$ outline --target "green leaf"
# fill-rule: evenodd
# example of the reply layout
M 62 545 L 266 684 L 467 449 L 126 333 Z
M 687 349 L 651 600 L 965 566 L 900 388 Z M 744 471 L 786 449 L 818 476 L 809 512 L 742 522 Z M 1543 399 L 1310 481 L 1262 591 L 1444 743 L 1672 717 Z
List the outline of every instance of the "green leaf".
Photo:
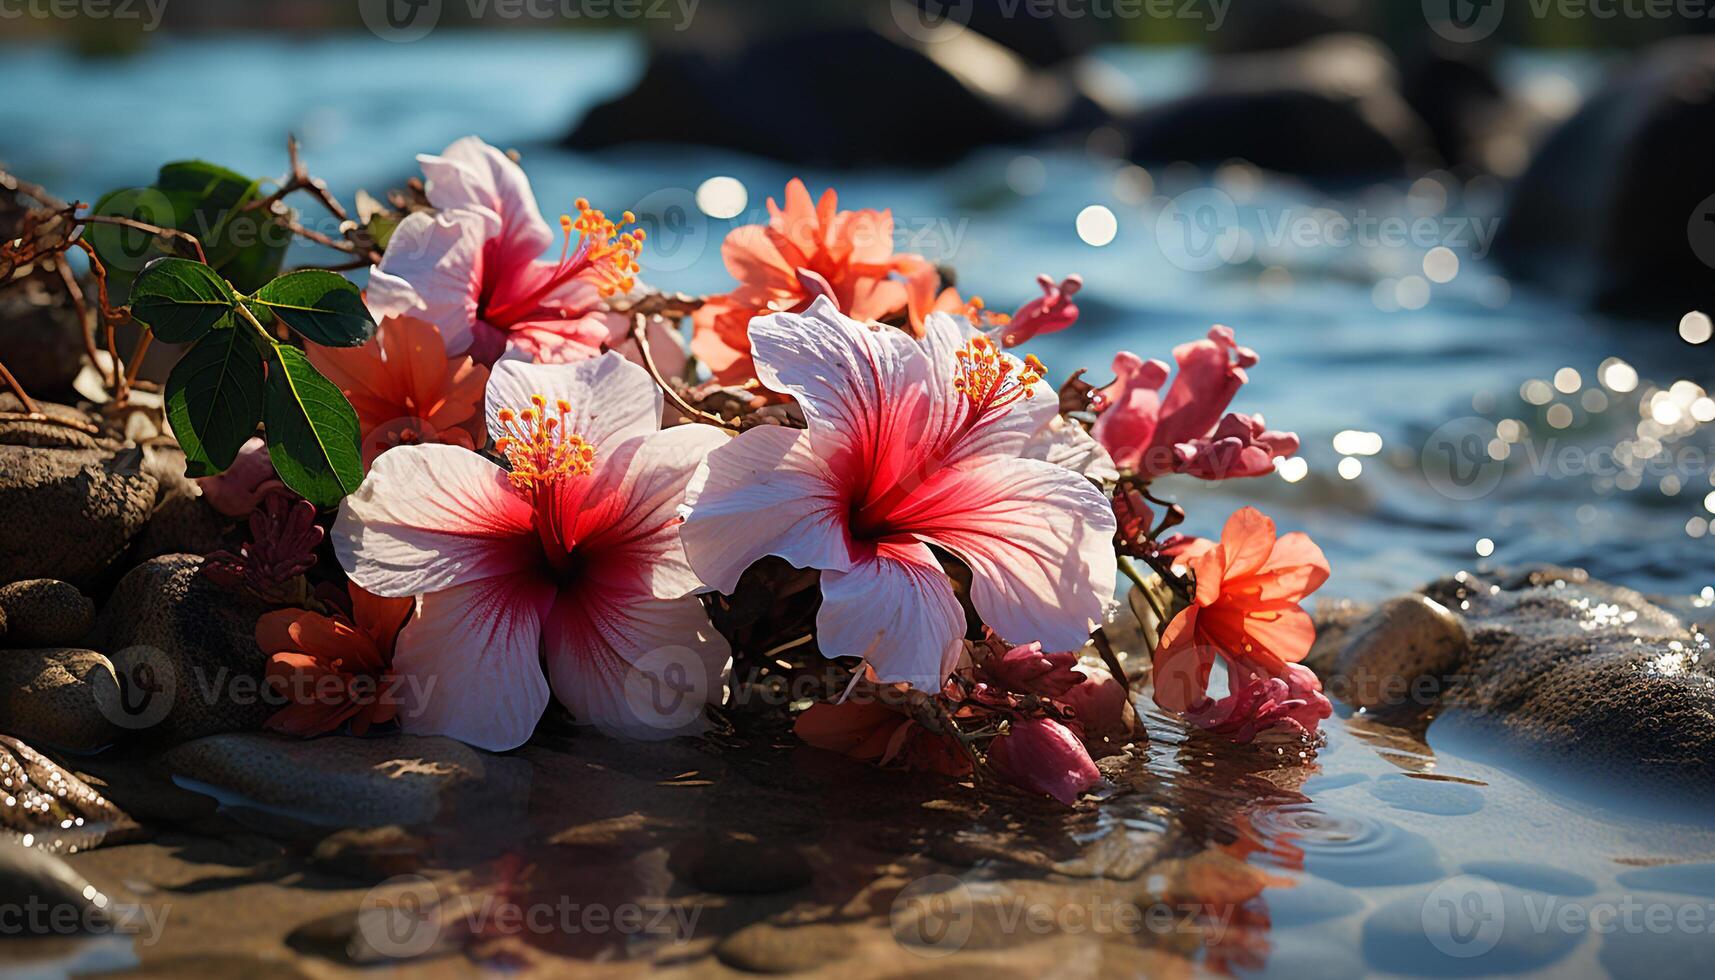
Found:
M 331 507 L 357 489 L 363 478 L 359 425 L 355 411 L 338 388 L 316 370 L 298 348 L 278 344 L 273 346 L 269 360 L 264 415 L 269 452 L 277 472 L 287 486 L 320 507 Z
M 123 293 L 135 276 L 150 260 L 175 253 L 173 243 L 153 233 L 121 225 L 93 222 L 86 227 L 84 237 L 95 249 L 107 272 L 110 289 Z M 177 218 L 174 205 L 166 195 L 151 186 L 111 191 L 98 200 L 92 210 L 93 215 L 125 218 L 157 227 L 174 228 Z
M 374 336 L 375 324 L 356 285 L 336 273 L 324 270 L 302 270 L 274 280 L 257 292 L 252 299 L 270 308 L 290 327 L 317 344 L 332 347 L 353 347 L 362 345 Z
M 167 380 L 166 409 L 174 434 L 187 457 L 186 476 L 203 477 L 223 471 L 232 464 L 244 442 L 253 435 L 263 416 L 264 371 L 261 356 L 246 334 L 236 329 L 209 332 L 179 360 Z
M 187 259 L 164 257 L 150 262 L 139 275 L 131 291 L 131 313 L 136 320 L 152 329 L 157 339 L 168 342 L 179 343 L 197 340 L 213 328 L 230 313 L 238 298 L 224 279 L 206 265 Z

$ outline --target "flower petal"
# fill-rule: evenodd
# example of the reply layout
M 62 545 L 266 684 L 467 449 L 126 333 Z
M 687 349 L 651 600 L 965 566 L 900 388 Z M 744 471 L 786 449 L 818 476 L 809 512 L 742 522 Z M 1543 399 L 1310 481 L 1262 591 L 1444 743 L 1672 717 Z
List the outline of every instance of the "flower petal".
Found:
M 659 740 L 702 730 L 705 705 L 720 698 L 724 673 L 732 654 L 726 640 L 712 626 L 699 599 L 689 598 L 667 600 L 603 589 L 563 595 L 549 616 L 546 646 L 547 668 L 555 697 L 582 723 L 591 724 L 610 734 L 645 740 Z
M 399 715 L 403 728 L 409 733 L 446 735 L 480 748 L 502 751 L 520 746 L 530 737 L 548 702 L 549 688 L 540 665 L 544 619 L 554 600 L 554 585 L 529 572 L 476 581 L 421 597 L 418 617 L 400 633 L 394 663 L 403 704 Z
M 440 156 L 418 155 L 425 176 L 427 194 L 432 204 L 441 211 L 467 207 L 483 207 L 501 217 L 501 244 L 506 261 L 533 261 L 556 242 L 552 231 L 542 216 L 525 172 L 505 154 L 473 135 L 450 144 Z
M 847 528 L 847 505 L 825 465 L 815 454 L 808 432 L 775 426 L 757 426 L 713 450 L 695 474 L 686 493 L 687 517 L 680 533 L 688 559 L 699 578 L 717 591 L 731 594 L 744 570 L 761 558 L 773 554 L 801 568 L 841 570 L 851 567 L 851 543 Z
M 962 468 L 940 471 L 929 479 L 922 492 L 891 515 L 891 524 L 956 553 L 973 571 L 972 602 L 985 623 L 1012 642 L 1041 642 L 1046 650 L 1079 650 L 1102 621 L 1113 598 L 1117 568 L 1112 542 L 1117 522 L 1108 500 L 1087 481 L 1062 467 L 1036 460 L 989 458 Z
M 531 507 L 512 490 L 504 469 L 474 453 L 450 445 L 402 446 L 380 456 L 357 492 L 343 500 L 332 534 L 336 555 L 353 581 L 377 595 L 392 597 L 413 596 L 524 569 L 539 559 Z
M 629 589 L 659 598 L 675 599 L 700 591 L 704 585 L 688 565 L 680 537 L 681 511 L 689 482 L 709 452 L 730 442 L 730 437 L 714 427 L 700 424 L 679 426 L 627 442 L 605 459 L 598 457 L 595 472 L 588 478 L 560 482 L 554 500 L 554 531 L 563 547 L 576 548 L 588 575 L 605 575 L 613 578 L 602 586 Z
M 822 604 L 817 617 L 817 643 L 826 657 L 856 656 L 866 658 L 882 683 L 905 682 L 923 691 L 938 692 L 958 661 L 966 626 L 965 615 L 940 564 L 925 545 L 879 544 L 871 555 L 854 562 L 848 571 L 825 571 L 821 578 Z
M 837 471 L 870 472 L 880 459 L 920 443 L 929 420 L 929 358 L 915 340 L 897 329 L 864 325 L 841 314 L 830 300 L 820 296 L 804 313 L 778 313 L 751 320 L 750 339 L 759 379 L 770 389 L 794 396 L 804 411 L 817 452 Z
M 489 381 L 486 399 L 486 419 L 491 437 L 498 438 L 507 433 L 496 417 L 502 409 L 523 410 L 531 407 L 533 395 L 545 397 L 551 414 L 556 401 L 563 400 L 569 405 L 563 431 L 577 434 L 594 447 L 598 455 L 613 452 L 624 441 L 659 431 L 663 396 L 647 372 L 616 353 L 610 352 L 571 364 L 532 364 L 508 360 L 495 365 Z
M 922 345 L 927 353 L 934 392 L 931 419 L 919 444 L 936 447 L 943 466 L 986 455 L 1021 456 L 1029 439 L 1058 417 L 1058 399 L 1051 387 L 1039 379 L 1031 388 L 1031 397 L 1019 399 L 991 420 L 972 428 L 966 425 L 972 402 L 953 386 L 961 371 L 957 353 L 979 334 L 968 320 L 942 312 L 931 314 L 926 321 Z M 997 355 L 1016 375 L 1024 369 L 1021 361 L 1009 354 L 997 351 Z
M 371 273 L 365 294 L 366 302 L 376 318 L 411 315 L 439 326 L 448 354 L 466 353 L 473 341 L 484 271 L 484 243 L 499 233 L 500 218 L 490 210 L 469 208 L 430 214 L 420 212 L 407 216 L 395 230 L 381 264 Z

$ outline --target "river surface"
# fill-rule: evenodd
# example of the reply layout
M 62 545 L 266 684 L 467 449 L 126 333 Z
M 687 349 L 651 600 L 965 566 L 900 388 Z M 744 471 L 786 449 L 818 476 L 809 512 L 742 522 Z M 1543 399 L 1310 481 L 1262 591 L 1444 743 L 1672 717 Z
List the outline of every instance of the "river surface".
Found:
M 0 160 L 69 197 L 147 183 L 160 162 L 199 156 L 257 175 L 283 171 L 285 132 L 298 133 L 310 168 L 347 201 L 360 186 L 378 194 L 414 173 L 410 159 L 470 132 L 518 150 L 550 216 L 583 195 L 612 214 L 630 206 L 649 222 L 648 282 L 693 293 L 725 288 L 718 242 L 794 176 L 839 189 L 843 206 L 893 208 L 902 248 L 957 265 L 963 290 L 1007 309 L 1032 296 L 1036 273 L 1084 275 L 1081 324 L 1033 347 L 1055 374 L 1086 366 L 1099 381 L 1117 348 L 1156 357 L 1224 322 L 1263 357 L 1235 407 L 1302 434 L 1304 468 L 1217 488 L 1176 484 L 1194 531 L 1211 533 L 1239 502 L 1255 502 L 1287 528 L 1310 530 L 1334 563 L 1328 595 L 1374 599 L 1481 562 L 1556 561 L 1647 591 L 1694 595 L 1713 583 L 1710 358 L 1681 340 L 1678 320 L 1622 321 L 1589 313 L 1508 282 L 1485 257 L 1505 190 L 1494 178 L 1464 183 L 1450 176 L 1329 192 L 1231 165 L 1213 173 L 1170 167 L 1146 173 L 1106 155 L 1110 140 L 1032 149 L 981 149 L 946 171 L 821 173 L 704 149 L 640 149 L 581 157 L 553 146 L 587 105 L 621 89 L 640 66 L 639 49 L 620 36 L 463 37 L 442 33 L 420 42 L 160 39 L 130 59 L 85 61 L 51 47 L 0 47 Z M 1270 977 L 1389 975 L 1673 976 L 1711 973 L 1710 932 L 1594 927 L 1630 902 L 1714 913 L 1715 832 L 1706 816 L 1632 813 L 1617 801 L 1522 770 L 1492 749 L 1432 725 L 1426 743 L 1352 717 L 1336 717 L 1321 752 L 1266 779 L 1241 772 L 1255 757 L 1193 739 L 1159 717 L 1136 762 L 1143 779 L 1100 804 L 1095 829 L 1158 830 L 1168 818 L 1271 877 L 1243 920 L 1192 957 L 1198 970 Z M 1154 98 L 1194 85 L 1197 60 L 1188 52 L 1110 51 L 1103 58 Z M 1589 84 L 1599 57 L 1513 58 L 1508 73 L 1520 86 L 1573 95 Z M 735 177 L 747 194 L 736 219 L 713 219 L 698 209 L 695 191 L 711 176 Z M 1508 914 L 1492 936 L 1437 924 L 1497 904 Z

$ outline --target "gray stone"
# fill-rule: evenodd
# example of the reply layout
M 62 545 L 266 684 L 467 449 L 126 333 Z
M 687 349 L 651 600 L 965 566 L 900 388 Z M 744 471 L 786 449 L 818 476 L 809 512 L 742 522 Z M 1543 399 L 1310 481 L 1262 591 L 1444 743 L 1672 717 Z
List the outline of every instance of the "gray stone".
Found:
M 254 642 L 255 623 L 266 608 L 255 600 L 225 591 L 200 574 L 203 559 L 190 555 L 169 555 L 147 561 L 125 574 L 99 615 L 93 637 L 97 647 L 107 652 L 122 683 L 124 715 L 118 723 L 164 741 L 177 742 L 221 732 L 256 730 L 281 706 L 278 698 L 268 695 L 263 684 L 267 657 Z
M 56 449 L 0 444 L 0 513 L 8 517 L 0 523 L 0 582 L 49 577 L 82 586 L 92 583 L 123 554 L 130 541 L 141 529 L 152 511 L 157 489 L 156 480 L 140 470 L 141 454 L 133 449 L 111 454 L 99 449 Z
M 1413 702 L 1427 692 L 1432 697 L 1439 692 L 1441 677 L 1455 670 L 1463 659 L 1468 641 L 1461 621 L 1441 604 L 1425 596 L 1415 595 L 1386 600 L 1371 615 L 1349 626 L 1343 645 L 1333 659 L 1334 683 L 1330 685 L 1332 695 L 1356 707 L 1374 710 Z
M 7 626 L 6 637 L 8 647 L 53 647 L 73 645 L 83 640 L 92 627 L 95 613 L 94 602 L 68 583 L 51 579 L 31 579 L 0 586 L 0 611 Z
M 715 956 L 725 965 L 745 972 L 761 974 L 784 974 L 816 970 L 845 959 L 860 940 L 850 930 L 835 925 L 817 924 L 789 927 L 760 922 L 745 927 L 722 939 L 715 947 Z
M 91 884 L 59 858 L 38 848 L 21 846 L 7 841 L 0 841 L 0 904 L 15 911 L 35 909 L 35 913 L 19 915 L 17 924 L 26 936 L 73 935 L 98 931 L 106 927 L 107 919 L 97 903 L 106 901 Z
M 221 514 L 208 504 L 195 481 L 185 475 L 185 453 L 175 445 L 163 442 L 144 445 L 144 470 L 158 481 L 157 499 L 147 523 L 134 541 L 128 561 L 139 562 L 170 554 L 208 554 L 227 546 L 226 535 L 235 522 Z
M 508 807 L 522 807 L 528 800 L 531 776 L 528 762 L 489 754 L 447 738 L 398 735 L 375 738 L 329 737 L 307 740 L 269 733 L 213 735 L 177 746 L 162 761 L 175 776 L 204 784 L 252 803 L 319 824 L 347 826 L 414 825 L 471 814 L 490 822 Z
M 103 655 L 92 650 L 69 648 L 0 650 L 0 729 L 25 740 L 75 751 L 94 751 L 112 743 L 123 731 L 106 716 L 119 696 L 118 684 L 111 664 Z
M 1702 632 L 1633 590 L 1593 581 L 1580 571 L 1548 568 L 1483 576 L 1463 573 L 1427 586 L 1421 595 L 1394 601 L 1350 630 L 1329 677 L 1329 689 L 1341 698 L 1379 680 L 1398 690 L 1425 676 L 1440 677 L 1439 694 L 1415 706 L 1433 711 L 1446 735 L 1466 738 L 1472 750 L 1485 745 L 1504 745 L 1510 755 L 1620 786 L 1657 786 L 1704 798 L 1715 792 L 1715 663 Z M 1461 655 L 1452 629 L 1439 614 L 1422 613 L 1423 596 L 1454 612 L 1467 639 Z

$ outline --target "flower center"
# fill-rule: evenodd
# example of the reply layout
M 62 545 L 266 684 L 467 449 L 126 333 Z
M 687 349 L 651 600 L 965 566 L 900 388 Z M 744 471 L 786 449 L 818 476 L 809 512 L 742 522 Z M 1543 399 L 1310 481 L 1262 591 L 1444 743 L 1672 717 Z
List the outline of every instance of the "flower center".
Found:
M 580 436 L 569 431 L 565 421 L 571 407 L 564 399 L 554 402 L 554 413 L 549 413 L 546 399 L 539 394 L 531 396 L 532 406 L 516 412 L 511 409 L 502 409 L 496 416 L 507 434 L 497 440 L 496 449 L 506 457 L 511 466 L 510 481 L 518 490 L 529 490 L 544 486 L 563 478 L 586 476 L 593 471 L 596 450 Z
M 617 224 L 602 212 L 591 208 L 587 199 L 579 198 L 575 203 L 578 216 L 562 215 L 560 221 L 564 238 L 561 256 L 553 269 L 538 287 L 527 295 L 491 309 L 485 307 L 480 314 L 491 325 L 504 326 L 523 321 L 538 311 L 545 300 L 575 278 L 586 277 L 604 297 L 627 292 L 634 288 L 640 267 L 637 257 L 647 236 L 643 228 L 624 229 L 636 221 L 635 214 L 625 211 Z M 574 231 L 578 234 L 574 245 Z
M 974 421 L 987 420 L 1021 399 L 1035 397 L 1034 385 L 1040 381 L 1046 372 L 1045 366 L 1033 355 L 1027 355 L 1022 365 L 1014 359 L 1001 353 L 987 336 L 977 335 L 955 353 L 957 363 L 953 386 L 970 403 Z

